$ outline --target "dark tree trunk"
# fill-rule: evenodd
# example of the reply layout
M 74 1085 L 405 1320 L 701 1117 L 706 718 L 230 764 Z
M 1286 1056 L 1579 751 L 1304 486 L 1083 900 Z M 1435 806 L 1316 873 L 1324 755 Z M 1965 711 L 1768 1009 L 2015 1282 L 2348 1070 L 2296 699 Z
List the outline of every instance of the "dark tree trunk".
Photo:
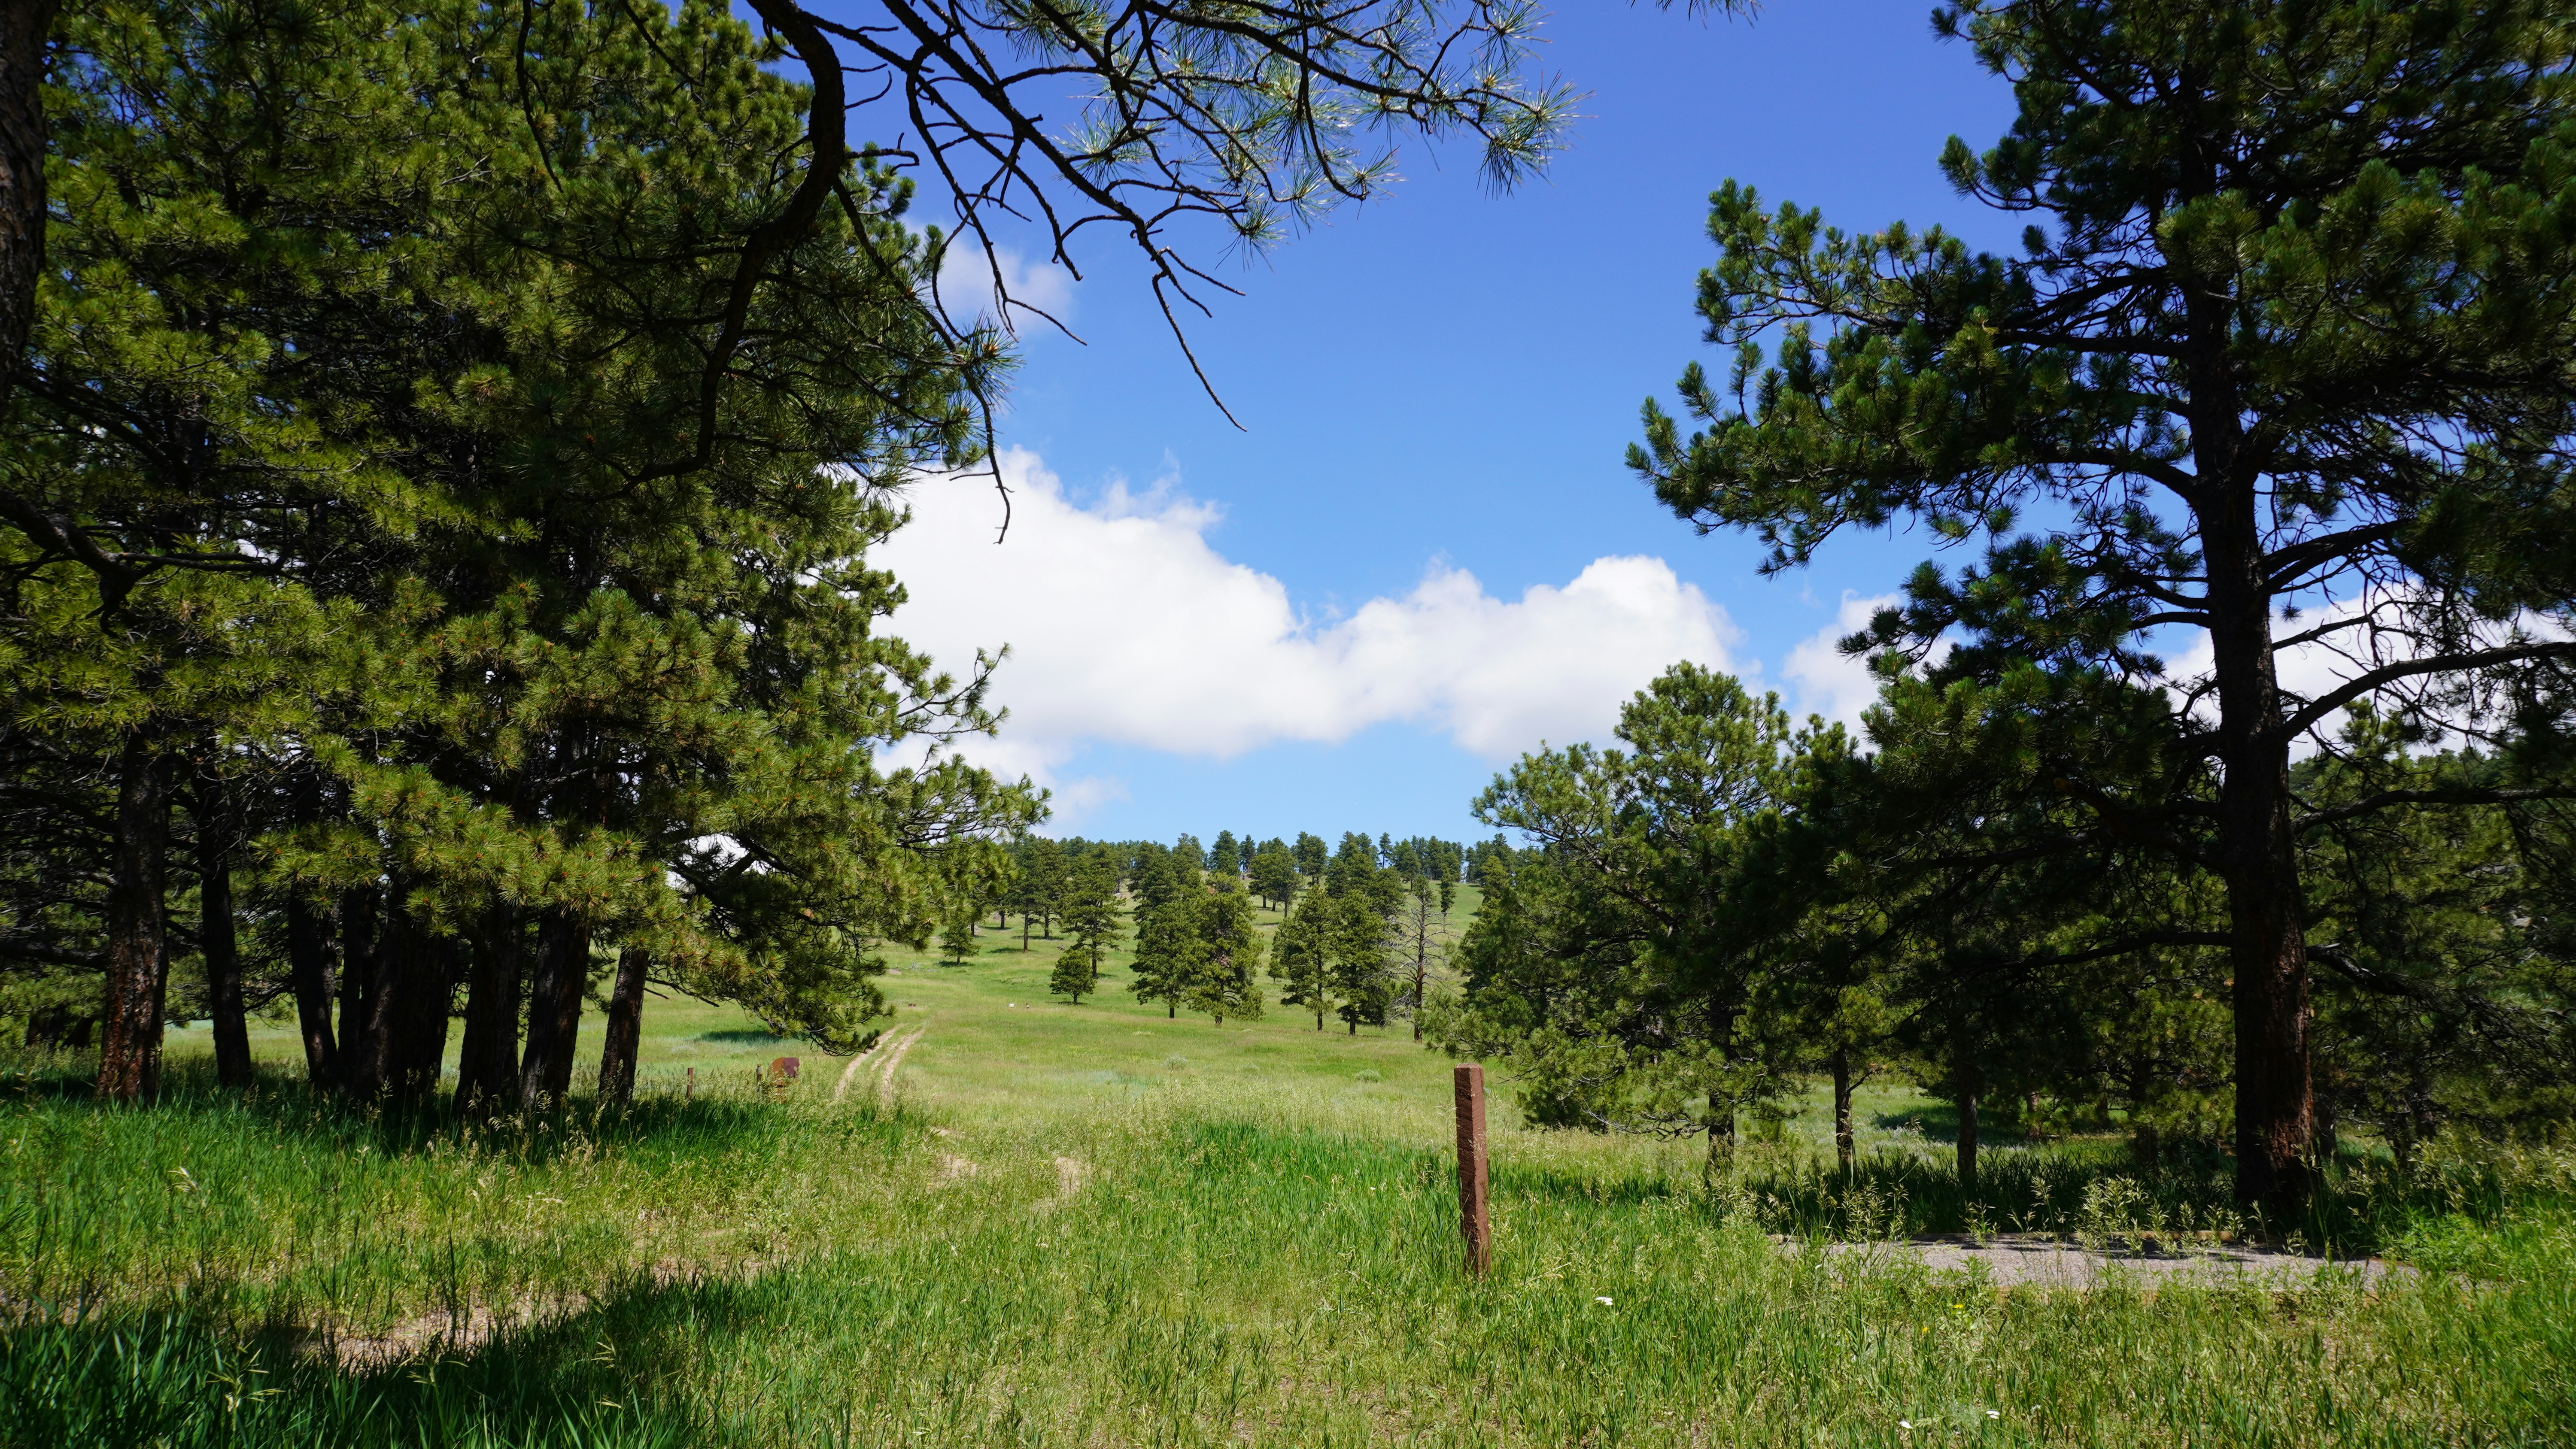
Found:
M 548 911 L 540 920 L 537 965 L 529 996 L 525 1048 L 521 1063 L 520 1102 L 527 1108 L 561 1107 L 569 1094 L 588 959 L 589 930 L 563 911 Z
M 2286 759 L 2276 756 L 2229 768 L 2220 794 L 2226 860 L 2235 1025 L 2237 1192 L 2241 1203 L 2266 1207 L 2278 1225 L 2294 1217 L 2304 1200 L 2313 1115 L 2308 1038 L 2309 1004 L 2300 886 L 2290 826 Z
M 1958 1113 L 1958 1129 L 1956 1143 L 1957 1178 L 1963 1193 L 1973 1198 L 1977 1190 L 1977 1160 L 1979 1141 L 1979 1099 L 1982 1085 L 1978 1069 L 1971 1063 L 1960 1066 L 1955 1090 Z
M 240 831 L 228 786 L 213 772 L 212 761 L 197 783 L 196 839 L 200 885 L 199 941 L 211 988 L 212 1029 L 218 1084 L 228 1089 L 247 1089 L 253 1082 L 231 883 L 232 857 Z
M 1853 1169 L 1855 1154 L 1852 1109 L 1853 1091 L 1850 1057 L 1847 1049 L 1839 1049 L 1832 1055 L 1830 1066 L 1833 1082 L 1833 1129 L 1839 1169 L 1848 1176 Z
M 623 1104 L 631 1100 L 635 1078 L 646 977 L 647 957 L 641 950 L 626 948 L 620 955 L 605 1028 L 598 1094 L 604 1102 Z
M 387 1013 L 386 1088 L 391 1099 L 408 1104 L 425 1100 L 435 1091 L 441 1075 L 455 984 L 455 943 L 428 934 L 406 905 L 388 909 L 386 923 L 387 957 L 386 988 L 393 1001 Z
M 478 1120 L 517 1110 L 520 1100 L 518 1033 L 523 924 L 515 908 L 497 900 L 487 911 L 475 941 L 467 995 L 465 1032 L 460 1055 L 457 1101 L 468 1116 Z
M 46 210 L 43 159 L 47 146 L 47 126 L 40 96 L 47 34 L 58 7 L 54 0 L 0 0 L 0 403 L 7 402 L 33 321 L 37 278 L 41 272 Z
M 376 893 L 371 890 L 344 891 L 341 900 L 340 1052 L 343 1092 L 361 1100 L 374 1098 L 385 1086 L 393 980 L 404 945 L 393 928 L 378 931 Z
M 2264 566 L 2259 514 L 2265 495 L 2242 464 L 2242 408 L 2219 343 L 2213 340 L 2189 360 L 2193 448 L 2204 499 L 2197 514 L 2206 578 L 2206 608 L 2219 713 L 2219 854 L 2230 925 L 2231 989 L 2235 1031 L 2237 1198 L 2242 1205 L 2263 1207 L 2278 1223 L 2294 1216 L 2304 1200 L 2312 1120 L 2304 911 L 2290 811 L 2288 752 L 2271 641 L 2271 585 Z M 2227 336 L 2229 302 L 2214 290 L 2189 302 L 2194 333 L 2211 340 Z
M 285 909 L 290 970 L 308 1068 L 308 1080 L 315 1088 L 336 1089 L 339 1080 L 338 1057 L 332 1014 L 335 985 L 327 921 L 300 890 L 289 895 Z
M 1710 1092 L 1708 1099 L 1711 1117 L 1707 1133 L 1707 1174 L 1714 1176 L 1723 1171 L 1732 1163 L 1735 1145 L 1734 1113 L 1730 1104 L 1717 1092 Z
M 97 1090 L 102 1099 L 126 1101 L 150 1100 L 157 1095 L 161 1063 L 166 965 L 164 887 L 170 811 L 168 762 L 139 732 L 128 739 L 121 753 L 115 836 L 116 861 L 107 910 L 105 1031 Z

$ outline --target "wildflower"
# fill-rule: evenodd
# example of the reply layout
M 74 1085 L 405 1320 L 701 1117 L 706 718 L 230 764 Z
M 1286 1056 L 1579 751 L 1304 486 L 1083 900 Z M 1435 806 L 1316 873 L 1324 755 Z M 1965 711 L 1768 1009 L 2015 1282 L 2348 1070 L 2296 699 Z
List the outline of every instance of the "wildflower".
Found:
M 1999 1411 L 1991 1410 L 1986 1410 L 1986 1416 L 1990 1419 L 1999 1419 L 2001 1416 Z
M 1594 1301 L 1599 1304 L 1606 1306 L 1613 1306 L 1613 1299 L 1608 1296 L 1596 1296 Z
M 1910 1431 L 1914 1427 L 1910 1420 L 1900 1419 L 1899 1423 L 1902 1430 Z

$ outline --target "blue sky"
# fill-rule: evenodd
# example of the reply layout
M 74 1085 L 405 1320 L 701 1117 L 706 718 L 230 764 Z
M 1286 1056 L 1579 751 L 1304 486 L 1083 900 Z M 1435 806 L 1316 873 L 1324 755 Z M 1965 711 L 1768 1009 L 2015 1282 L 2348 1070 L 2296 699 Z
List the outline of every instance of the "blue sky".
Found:
M 1015 712 L 1002 739 L 969 752 L 1003 769 L 1028 771 L 1059 791 L 1062 833 L 1167 839 L 1181 831 L 1478 833 L 1468 802 L 1520 750 L 1603 733 L 1620 700 L 1678 652 L 1735 670 L 1800 707 L 1849 714 L 1859 694 L 1818 641 L 1844 628 L 1848 598 L 1886 595 L 1930 548 L 1920 534 L 1846 539 L 1808 570 L 1763 580 L 1749 539 L 1695 536 L 1623 468 L 1639 405 L 1705 352 L 1691 305 L 1708 192 L 1731 176 L 1850 228 L 1941 223 L 1983 245 L 2008 246 L 2018 225 L 1952 195 L 1933 162 L 1951 133 L 1984 147 L 2010 123 L 2010 90 L 1930 32 L 1923 0 L 1788 3 L 1748 21 L 1700 21 L 1649 7 L 1585 6 L 1550 18 L 1546 62 L 1589 93 L 1571 148 L 1545 179 L 1501 198 L 1482 188 L 1470 149 L 1410 149 L 1392 193 L 1225 275 L 1245 292 L 1193 324 L 1192 341 L 1243 430 L 1204 399 L 1128 259 L 1104 239 L 1085 257 L 1083 282 L 1032 271 L 1028 284 L 1060 298 L 1085 345 L 1032 329 L 1001 435 L 1022 494 L 1021 523 L 995 548 L 988 486 L 933 480 L 916 491 L 920 521 L 887 555 L 914 595 L 895 629 L 949 659 L 1010 642 L 995 694 Z

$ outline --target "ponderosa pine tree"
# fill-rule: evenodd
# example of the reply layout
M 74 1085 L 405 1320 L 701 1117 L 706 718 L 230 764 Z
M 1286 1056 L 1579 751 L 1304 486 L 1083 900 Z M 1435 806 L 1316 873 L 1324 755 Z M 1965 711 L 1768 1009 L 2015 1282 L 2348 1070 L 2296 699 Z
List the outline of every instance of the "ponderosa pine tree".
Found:
M 1096 984 L 1104 969 L 1106 953 L 1125 937 L 1117 897 L 1117 866 L 1106 851 L 1097 848 L 1084 851 L 1071 861 L 1062 907 L 1063 922 L 1071 943 L 1058 963 L 1080 959 L 1080 978 L 1088 989 Z
M 45 331 L 11 417 L 19 482 L 116 557 L 34 552 L 22 574 L 122 631 L 37 628 L 49 658 L 115 644 L 132 701 L 107 748 L 148 781 L 169 767 L 169 742 L 221 730 L 225 751 L 279 780 L 265 856 L 319 1085 L 407 1096 L 432 1083 L 458 975 L 468 983 L 466 1090 L 504 1101 L 564 1096 L 594 938 L 646 953 L 655 978 L 838 1044 L 876 1010 L 869 941 L 924 938 L 949 902 L 979 898 L 998 863 L 990 835 L 1027 819 L 1034 802 L 951 760 L 880 775 L 871 753 L 910 734 L 986 728 L 979 677 L 959 686 L 874 627 L 900 595 L 859 561 L 901 518 L 884 491 L 923 464 L 963 457 L 972 367 L 918 301 L 927 253 L 897 220 L 903 189 L 862 167 L 793 252 L 803 283 L 756 319 L 775 339 L 739 355 L 717 403 L 727 442 L 691 471 L 654 473 L 731 283 L 707 247 L 770 213 L 778 150 L 799 135 L 804 93 L 760 71 L 768 50 L 716 10 L 688 9 L 642 34 L 633 19 L 547 11 L 543 59 L 498 75 L 481 11 L 422 17 L 354 5 L 313 23 L 258 4 L 160 6 L 103 31 L 64 124 L 65 177 L 82 192 L 48 308 L 122 323 Z M 670 59 L 738 79 L 730 113 L 680 105 Z M 107 1062 L 110 1091 L 147 1090 L 156 1023 Z M 151 1018 L 157 974 L 119 972 L 126 1018 Z M 222 642 L 171 666 L 184 632 L 136 630 L 171 616 Z M 141 792 L 122 814 L 167 839 L 167 809 Z M 112 899 L 106 935 L 159 921 Z M 275 86 L 230 83 L 226 67 L 254 67 Z M 443 164 L 440 147 L 478 147 L 476 164 Z M 511 1062 L 523 996 L 530 1049 Z M 167 218 L 227 219 L 191 235 Z
M 1079 1005 L 1083 997 L 1096 991 L 1099 975 L 1096 952 L 1077 942 L 1060 953 L 1049 979 L 1049 994 L 1067 998 L 1071 1004 Z
M 1415 1041 L 1422 1041 L 1430 978 L 1437 964 L 1445 960 L 1448 947 L 1447 933 L 1442 924 L 1448 898 L 1448 883 L 1415 875 L 1405 880 L 1395 923 L 1402 938 L 1407 985 L 1403 1001 Z
M 1045 837 L 1034 837 L 1029 843 L 1022 865 L 1022 878 L 1026 883 L 1027 894 L 1041 921 L 1041 933 L 1052 939 L 1057 916 L 1063 911 L 1070 880 L 1065 851 L 1057 841 Z
M 1194 871 L 1184 872 L 1170 853 L 1157 852 L 1147 855 L 1138 875 L 1132 991 L 1139 1002 L 1162 1002 L 1171 1018 L 1202 977 L 1209 957 L 1203 926 L 1209 900 Z
M 1196 1012 L 1206 1012 L 1219 1027 L 1227 1019 L 1256 1020 L 1262 1015 L 1263 997 L 1258 981 L 1266 950 L 1265 938 L 1259 931 L 1250 899 L 1237 881 L 1221 880 L 1194 908 L 1198 939 L 1197 968 L 1181 997 Z
M 1282 984 L 1281 1003 L 1313 1011 L 1319 1033 L 1336 1004 L 1333 993 L 1332 923 L 1338 911 L 1334 901 L 1320 892 L 1311 891 L 1292 898 L 1271 941 L 1270 975 Z
M 1330 847 L 1320 837 L 1307 832 L 1301 832 L 1290 850 L 1299 871 L 1309 883 L 1321 882 L 1329 859 Z
M 2464 807 L 2443 803 L 2461 793 L 2513 788 L 2524 774 L 2518 752 L 2459 748 L 2419 754 L 2399 723 L 2357 708 L 2331 750 L 2301 762 L 2293 772 L 2304 799 L 2329 819 L 2301 840 L 2313 953 L 2336 961 L 2320 996 L 2316 1045 L 2321 1156 L 2329 1156 L 2340 1125 L 2366 1123 L 2409 1166 L 2420 1144 L 2447 1128 L 2464 1125 L 2492 1135 L 2545 1131 L 2576 1107 L 2564 1067 L 2576 1045 L 2576 961 L 2558 923 L 2574 810 L 2563 800 L 2526 798 L 2507 804 Z M 2337 813 L 2392 791 L 2416 797 L 2406 806 Z
M 2095 671 L 2144 684 L 2163 675 L 2143 636 L 2168 626 L 2205 630 L 2209 660 L 2166 725 L 2172 750 L 2215 767 L 2215 797 L 2140 798 L 2092 788 L 2075 758 L 2044 770 L 2094 813 L 2093 829 L 2156 837 L 2225 887 L 2224 949 L 2233 986 L 2238 1193 L 2286 1211 L 2301 1198 L 2311 1147 L 2309 968 L 2290 751 L 2355 700 L 2408 716 L 2514 697 L 2576 652 L 2536 616 L 2564 616 L 2576 582 L 2564 441 L 2576 428 L 2576 298 L 2559 281 L 2576 269 L 2576 40 L 2553 7 L 2522 2 L 2416 8 L 2297 0 L 2219 5 L 2199 0 L 1980 0 L 1937 12 L 2018 95 L 2019 119 L 1983 156 L 1954 138 L 1941 163 L 1961 191 L 2031 219 L 2021 256 L 1980 255 L 1939 230 L 1845 234 L 1730 182 L 1715 195 L 1709 226 L 1722 257 L 1699 285 L 1712 339 L 1738 349 L 1727 388 L 1690 368 L 1680 392 L 1704 430 L 1687 437 L 1651 402 L 1632 463 L 1683 518 L 1756 532 L 1776 569 L 1803 562 L 1838 531 L 1915 517 L 1950 539 L 1991 536 L 1983 564 L 1951 579 L 1927 566 L 1860 644 L 1917 656 L 1957 631 L 2009 668 Z M 2307 694 L 2284 683 L 2277 656 L 2298 646 L 2332 649 L 2347 663 L 2338 681 Z M 2039 534 L 2014 536 L 2025 514 L 2051 520 Z
M 1335 1012 L 1354 1036 L 1359 1025 L 1386 1026 L 1397 993 L 1398 981 L 1394 958 L 1401 941 L 1395 918 L 1401 891 L 1392 872 L 1372 872 L 1364 877 L 1344 867 L 1339 857 L 1334 864 L 1349 887 L 1342 894 L 1322 893 L 1329 914 L 1326 941 Z
M 1447 1049 L 1505 1062 L 1520 1082 L 1524 1110 L 1534 1122 L 1707 1135 L 1712 1166 L 1731 1154 L 1737 1113 L 1779 1092 L 1803 1045 L 1786 1014 L 1766 1009 L 1780 975 L 1805 969 L 1807 953 L 1781 951 L 1808 904 L 1777 882 L 1823 885 L 1813 861 L 1780 850 L 1781 826 L 1822 766 L 1847 752 L 1839 727 L 1796 726 L 1774 697 L 1754 697 L 1733 678 L 1687 663 L 1675 666 L 1622 706 L 1615 749 L 1579 745 L 1525 756 L 1477 799 L 1478 817 L 1528 836 L 1532 850 L 1487 858 L 1484 905 L 1459 947 L 1466 996 L 1432 1031 Z
M 665 462 L 684 470 L 706 465 L 720 437 L 716 400 L 727 384 L 726 362 L 765 339 L 748 314 L 770 289 L 793 291 L 791 253 L 830 206 L 851 157 L 850 115 L 874 115 L 927 150 L 897 154 L 941 176 L 963 233 L 985 240 L 995 209 L 1017 218 L 1033 194 L 1059 262 L 1086 228 L 1131 238 L 1144 254 L 1157 298 L 1188 297 L 1206 274 L 1182 259 L 1170 223 L 1213 220 L 1234 243 L 1261 247 L 1344 199 L 1372 196 L 1392 175 L 1375 137 L 1399 124 L 1433 136 L 1464 130 L 1481 139 L 1488 178 L 1505 186 L 1545 163 L 1571 106 L 1572 90 L 1529 69 L 1533 14 L 1499 0 L 1430 5 L 1372 3 L 1333 15 L 1039 14 L 967 0 L 932 6 L 888 0 L 861 16 L 824 17 L 790 0 L 753 0 L 764 31 L 782 37 L 821 98 L 805 115 L 801 144 L 786 146 L 771 209 L 714 258 L 730 303 L 711 331 L 712 351 L 696 371 L 701 393 Z M 50 0 L 0 4 L 0 378 L 15 367 L 28 330 L 42 244 L 47 110 L 40 91 L 49 53 Z M 0 514 L 69 550 L 98 549 L 30 499 L 0 490 Z M 495 31 L 489 63 L 504 76 L 553 56 L 529 26 Z M 734 99 L 721 76 L 679 76 L 677 94 L 705 100 L 717 124 Z M 850 94 L 850 73 L 877 75 L 888 83 Z M 1088 100 L 1063 113 L 1066 78 Z
M 1273 845 L 1252 855 L 1247 884 L 1254 895 L 1271 904 L 1274 909 L 1284 909 L 1298 892 L 1300 876 L 1295 860 L 1286 850 L 1277 848 Z

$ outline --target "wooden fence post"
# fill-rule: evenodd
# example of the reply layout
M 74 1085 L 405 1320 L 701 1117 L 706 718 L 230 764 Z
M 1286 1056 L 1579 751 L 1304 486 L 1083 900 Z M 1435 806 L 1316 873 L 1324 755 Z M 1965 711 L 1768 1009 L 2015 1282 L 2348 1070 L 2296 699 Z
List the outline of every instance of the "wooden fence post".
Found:
M 1481 1277 L 1491 1266 L 1491 1228 L 1488 1206 L 1487 1138 L 1482 1065 L 1462 1063 L 1454 1068 L 1461 1231 L 1465 1241 L 1465 1263 L 1468 1274 Z

